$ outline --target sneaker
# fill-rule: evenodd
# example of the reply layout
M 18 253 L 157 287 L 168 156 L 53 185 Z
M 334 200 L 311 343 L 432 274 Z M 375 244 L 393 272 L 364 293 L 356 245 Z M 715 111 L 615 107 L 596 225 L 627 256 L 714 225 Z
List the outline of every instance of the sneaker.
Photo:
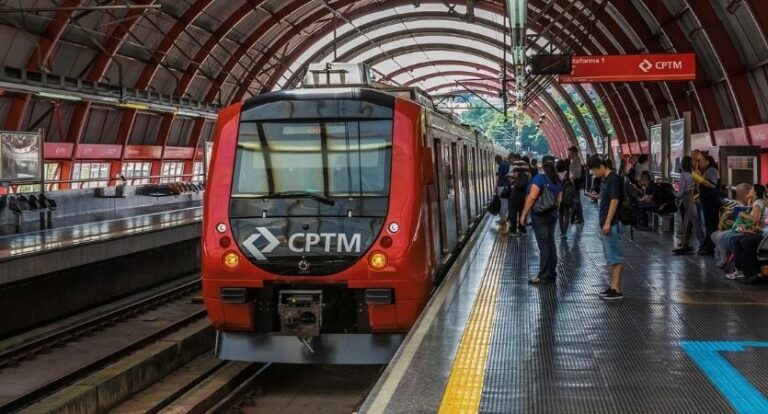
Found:
M 615 289 L 609 289 L 606 295 L 602 296 L 601 295 L 601 299 L 610 301 L 617 300 L 622 300 L 624 296 L 622 292 L 614 290 Z
M 743 278 L 745 277 L 745 274 L 742 272 L 738 270 L 733 270 L 735 271 L 726 274 L 725 277 L 730 280 L 733 280 Z
M 693 252 L 693 248 L 692 248 L 688 246 L 684 246 L 673 250 L 673 254 L 675 255 L 679 255 L 686 254 Z
M 598 296 L 603 297 L 608 296 L 612 291 L 613 290 L 609 287 L 603 291 L 598 293 Z

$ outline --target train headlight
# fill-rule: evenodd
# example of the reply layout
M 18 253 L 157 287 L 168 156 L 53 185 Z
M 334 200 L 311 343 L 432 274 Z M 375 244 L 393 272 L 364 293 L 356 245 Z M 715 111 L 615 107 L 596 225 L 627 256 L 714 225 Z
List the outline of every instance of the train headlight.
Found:
M 388 227 L 389 232 L 393 234 L 398 232 L 400 228 L 399 224 L 396 222 L 391 222 Z
M 382 270 L 387 266 L 388 262 L 388 257 L 384 252 L 380 251 L 374 251 L 369 257 L 369 265 L 372 269 L 377 270 Z
M 222 262 L 225 268 L 229 270 L 235 270 L 239 264 L 240 260 L 240 256 L 234 252 L 228 252 L 223 256 Z
M 216 226 L 216 231 L 221 234 L 225 233 L 227 231 L 227 227 L 225 223 L 218 223 Z

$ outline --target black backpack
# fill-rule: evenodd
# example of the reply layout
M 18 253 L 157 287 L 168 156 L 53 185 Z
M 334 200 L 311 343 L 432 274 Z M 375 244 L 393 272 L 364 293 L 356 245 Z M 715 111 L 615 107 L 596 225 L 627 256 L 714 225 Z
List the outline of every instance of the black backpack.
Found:
M 622 179 L 622 188 L 618 216 L 619 220 L 622 224 L 634 227 L 637 223 L 636 220 L 639 207 L 639 195 L 637 189 L 628 178 L 624 177 Z
M 565 180 L 563 187 L 563 191 L 562 202 L 565 207 L 572 207 L 576 202 L 577 196 L 578 198 L 578 193 L 576 188 L 574 184 L 569 180 Z

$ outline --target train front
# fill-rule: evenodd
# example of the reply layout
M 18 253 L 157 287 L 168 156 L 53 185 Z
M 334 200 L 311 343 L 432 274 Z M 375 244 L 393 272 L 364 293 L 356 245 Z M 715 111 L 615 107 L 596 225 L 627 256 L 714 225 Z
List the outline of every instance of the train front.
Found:
M 395 195 L 391 191 L 393 181 L 401 188 L 416 186 L 408 163 L 414 163 L 412 135 L 414 121 L 399 127 L 395 125 L 396 99 L 379 91 L 350 89 L 284 91 L 263 95 L 221 111 L 205 202 L 203 278 L 204 301 L 217 332 L 216 353 L 221 359 L 294 363 L 383 363 L 389 360 L 425 302 L 431 282 L 426 271 L 403 272 L 403 265 L 415 259 L 409 255 L 414 217 L 419 217 L 419 207 L 413 195 Z M 399 149 L 393 145 L 394 129 L 406 127 L 405 133 L 398 134 Z M 404 171 L 393 171 L 393 153 L 397 158 Z

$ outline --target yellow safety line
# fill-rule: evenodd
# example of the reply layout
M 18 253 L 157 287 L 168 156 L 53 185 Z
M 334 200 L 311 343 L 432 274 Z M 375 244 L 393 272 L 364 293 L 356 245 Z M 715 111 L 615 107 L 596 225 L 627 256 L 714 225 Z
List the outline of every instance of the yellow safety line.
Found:
M 499 282 L 508 239 L 505 235 L 500 234 L 497 238 L 491 253 L 491 257 L 483 277 L 463 334 L 443 397 L 439 412 L 443 414 L 452 413 L 476 413 L 479 408 L 494 320 Z

